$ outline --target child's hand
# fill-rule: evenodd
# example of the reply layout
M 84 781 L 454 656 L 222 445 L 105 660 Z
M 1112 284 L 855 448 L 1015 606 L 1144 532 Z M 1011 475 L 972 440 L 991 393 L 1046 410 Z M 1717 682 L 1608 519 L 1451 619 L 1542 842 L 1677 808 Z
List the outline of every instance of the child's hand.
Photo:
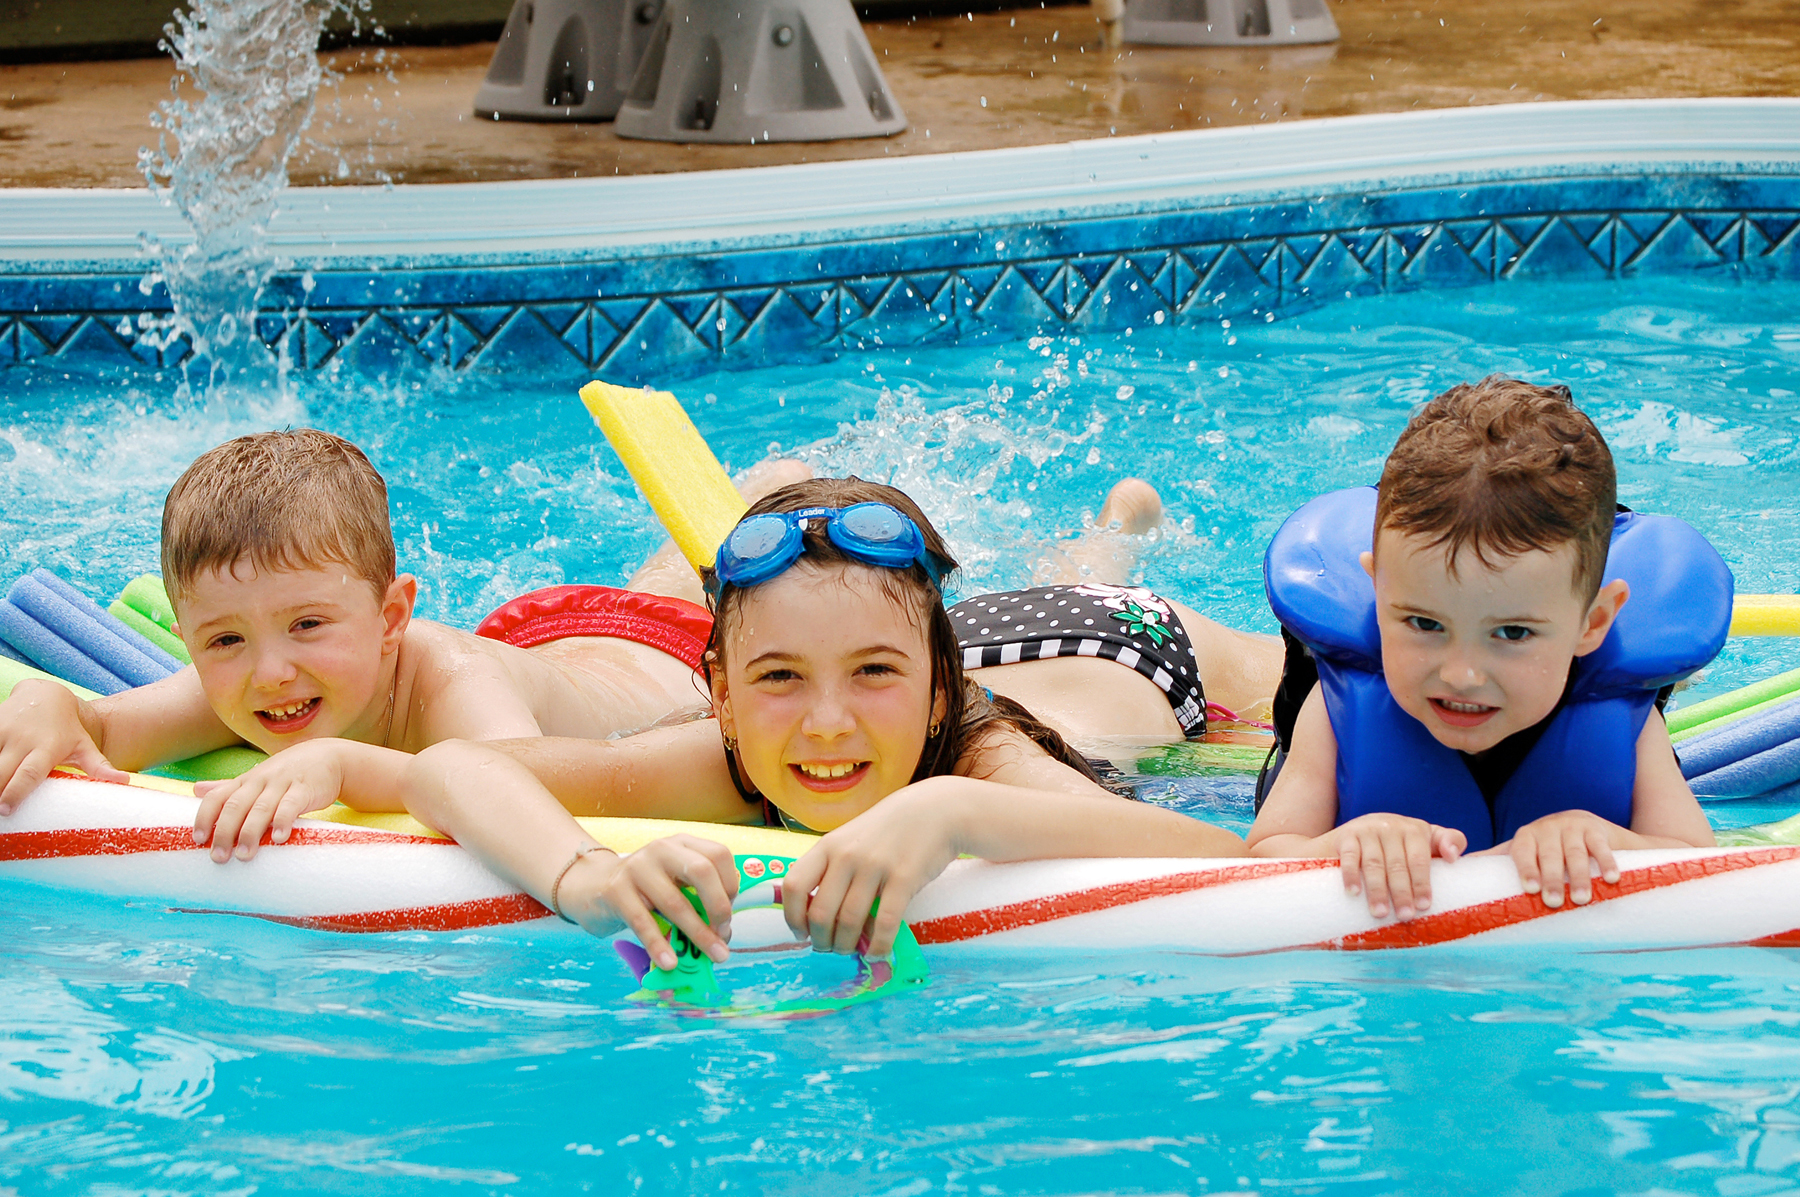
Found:
M 106 759 L 81 719 L 81 701 L 61 684 L 30 678 L 19 681 L 0 708 L 0 816 L 9 815 L 59 764 L 73 764 L 94 779 L 123 783 L 129 778 Z
M 738 893 L 739 875 L 734 856 L 723 844 L 680 833 L 653 842 L 623 858 L 607 850 L 583 856 L 565 875 L 557 897 L 564 913 L 594 935 L 611 935 L 622 921 L 639 940 L 658 967 L 673 971 L 679 962 L 651 912 L 659 912 L 716 963 L 727 959 L 732 903 Z M 703 919 L 681 892 L 683 886 L 697 891 L 707 916 Z
M 880 957 L 890 953 L 908 904 L 917 891 L 940 874 L 958 854 L 948 821 L 927 782 L 906 787 L 826 836 L 792 866 L 782 884 L 785 919 L 797 938 L 810 937 L 815 950 L 851 953 L 867 935 L 865 954 Z M 871 921 L 871 909 L 879 898 L 880 908 Z
M 305 742 L 282 751 L 234 779 L 196 783 L 195 792 L 201 801 L 194 825 L 195 844 L 212 844 L 212 860 L 223 863 L 235 856 L 246 861 L 254 858 L 266 831 L 276 845 L 287 842 L 297 817 L 336 803 L 343 787 L 342 740 L 323 739 Z
M 1371 915 L 1377 918 L 1387 917 L 1391 907 L 1400 919 L 1407 919 L 1431 907 L 1430 862 L 1434 856 L 1453 862 L 1468 844 L 1463 832 L 1405 816 L 1377 813 L 1354 818 L 1336 829 L 1336 849 L 1347 894 L 1353 896 L 1366 891 Z
M 1569 897 L 1576 906 L 1588 903 L 1592 897 L 1592 881 L 1595 871 L 1609 883 L 1616 883 L 1621 875 L 1613 853 L 1613 838 L 1624 829 L 1588 811 L 1565 811 L 1539 819 L 1519 829 L 1510 843 L 1494 850 L 1508 852 L 1517 866 L 1525 893 L 1541 893 L 1546 907 L 1561 907 L 1566 883 Z

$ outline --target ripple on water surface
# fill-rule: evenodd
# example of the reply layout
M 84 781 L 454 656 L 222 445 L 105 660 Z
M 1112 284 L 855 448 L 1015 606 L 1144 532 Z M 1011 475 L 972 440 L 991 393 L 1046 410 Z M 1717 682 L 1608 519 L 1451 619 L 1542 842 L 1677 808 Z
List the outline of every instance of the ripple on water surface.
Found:
M 810 1022 L 708 1025 L 625 1004 L 629 975 L 603 946 L 539 926 L 505 935 L 337 937 L 6 885 L 0 915 L 0 1189 L 53 1193 L 540 1191 L 979 1193 L 1137 1192 L 1779 1192 L 1800 1183 L 1800 969 L 1792 952 L 1749 949 L 1611 956 L 1444 950 L 1232 959 L 932 950 L 933 981 L 921 991 Z M 1282 517 L 1320 489 L 1369 482 L 1412 409 L 1445 386 L 1496 371 L 1569 384 L 1614 445 L 1624 502 L 1689 518 L 1720 546 L 1745 591 L 1799 590 L 1800 287 L 1652 283 L 1582 287 L 1520 286 L 1345 303 L 1286 321 L 861 355 L 834 364 L 705 376 L 676 386 L 702 430 L 735 469 L 778 451 L 903 485 L 938 519 L 969 568 L 964 593 L 1024 584 L 1044 539 L 1079 531 L 1112 480 L 1137 473 L 1160 486 L 1169 518 L 1141 547 L 1144 580 L 1243 627 L 1272 628 L 1260 595 L 1260 552 Z M 273 424 L 314 423 L 358 440 L 389 478 L 402 562 L 424 579 L 423 613 L 466 625 L 521 589 L 563 581 L 619 582 L 660 539 L 653 520 L 572 394 L 582 378 L 297 375 L 293 394 L 237 421 L 169 415 L 176 379 L 147 373 L 84 373 L 63 365 L 0 371 L 8 403 L 0 422 L 0 576 L 43 564 L 105 592 L 153 566 L 161 496 L 189 459 L 226 436 Z M 729 984 L 769 996 L 834 984 L 843 963 L 790 956 L 732 965 Z M 1694 691 L 1711 693 L 1785 667 L 1782 641 L 1737 641 Z M 1230 823 L 1242 795 L 1191 804 Z

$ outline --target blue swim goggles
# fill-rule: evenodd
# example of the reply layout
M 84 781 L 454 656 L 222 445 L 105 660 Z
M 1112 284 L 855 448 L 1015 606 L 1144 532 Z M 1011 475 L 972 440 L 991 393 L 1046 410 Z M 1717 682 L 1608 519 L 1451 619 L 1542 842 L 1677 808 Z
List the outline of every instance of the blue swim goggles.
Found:
M 754 515 L 739 522 L 721 545 L 707 589 L 715 601 L 725 583 L 744 589 L 769 580 L 786 571 L 805 551 L 803 524 L 813 520 L 825 520 L 828 539 L 847 555 L 861 563 L 900 570 L 918 562 L 939 589 L 945 562 L 927 548 L 921 531 L 907 515 L 886 503 L 866 502 L 842 508 L 818 507 L 788 512 Z

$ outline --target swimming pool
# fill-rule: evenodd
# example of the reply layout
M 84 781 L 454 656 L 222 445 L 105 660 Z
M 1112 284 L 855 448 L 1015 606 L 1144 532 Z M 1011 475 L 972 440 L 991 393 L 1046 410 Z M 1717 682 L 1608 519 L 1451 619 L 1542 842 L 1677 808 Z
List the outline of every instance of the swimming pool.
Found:
M 807 1024 L 707 1026 L 625 1004 L 629 976 L 604 948 L 554 927 L 472 936 L 335 937 L 8 884 L 1 907 L 0 1183 L 31 1192 L 539 1191 L 1168 1192 L 1779 1192 L 1794 1185 L 1800 1157 L 1800 999 L 1793 953 L 1757 950 L 1565 956 L 1460 950 L 1242 958 L 943 950 L 923 991 Z M 1144 548 L 1145 579 L 1243 626 L 1269 627 L 1256 576 L 1262 546 L 1281 517 L 1319 489 L 1369 480 L 1411 406 L 1449 383 L 1495 369 L 1570 382 L 1615 446 L 1625 502 L 1684 515 L 1716 540 L 1747 591 L 1800 587 L 1795 399 L 1800 393 L 1800 304 L 1792 179 L 1770 170 L 1689 177 L 1667 173 L 1483 183 L 1535 202 L 1605 185 L 1737 203 L 1734 225 L 1679 218 L 1739 252 L 1738 265 L 1594 280 L 1493 278 L 1498 216 L 1486 219 L 1490 272 L 1483 286 L 1352 286 L 1353 297 L 1274 287 L 1275 306 L 1147 307 L 1129 323 L 968 326 L 961 317 L 880 324 L 881 344 L 722 341 L 713 358 L 663 359 L 704 433 L 739 468 L 780 447 L 820 466 L 888 476 L 918 496 L 967 559 L 969 591 L 1020 582 L 1038 540 L 1077 528 L 1111 478 L 1135 471 L 1162 487 L 1172 518 Z M 360 440 L 391 479 L 401 556 L 424 577 L 424 613 L 466 623 L 518 590 L 561 580 L 616 580 L 657 541 L 653 523 L 571 394 L 590 366 L 546 352 L 433 363 L 415 350 L 359 357 L 355 332 L 315 366 L 296 359 L 289 395 L 241 418 L 169 414 L 176 371 L 81 344 L 0 371 L 5 576 L 42 563 L 108 591 L 152 563 L 159 496 L 189 456 L 242 427 L 306 419 Z M 761 993 L 834 981 L 842 962 L 789 958 L 734 965 L 728 980 Z M 10 276 L 39 300 L 112 294 L 105 269 L 73 270 L 64 257 Z M 1715 692 L 1791 664 L 1780 642 L 1735 642 L 1695 693 Z M 1593 225 L 1579 211 L 1543 223 L 1591 234 L 1616 266 L 1630 211 Z M 461 276 L 526 289 L 574 268 L 531 257 L 521 266 Z M 1302 220 L 1304 210 L 1239 198 L 1217 228 Z M 1243 794 L 1223 789 L 1183 799 L 1212 818 L 1245 820 Z M 68 304 L 67 339 L 121 310 Z M 623 250 L 581 271 L 657 272 Z M 708 258 L 714 271 L 747 271 L 772 249 Z M 1140 292 L 1176 263 L 1144 255 Z M 1098 234 L 1077 220 L 1028 245 Z M 947 345 L 930 328 L 956 321 L 971 336 Z M 1441 212 L 1418 244 L 1457 232 Z M 10 301 L 14 347 L 31 306 Z M 889 227 L 889 257 L 919 247 Z M 1114 214 L 1118 229 L 1169 227 Z M 315 269 L 313 295 L 340 284 Z

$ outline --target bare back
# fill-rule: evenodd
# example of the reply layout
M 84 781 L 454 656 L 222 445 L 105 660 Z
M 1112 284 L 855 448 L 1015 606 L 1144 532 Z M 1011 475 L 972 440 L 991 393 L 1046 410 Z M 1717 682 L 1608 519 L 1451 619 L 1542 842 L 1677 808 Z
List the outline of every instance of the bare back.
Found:
M 404 635 L 395 687 L 392 747 L 413 752 L 448 738 L 480 740 L 541 736 L 605 739 L 647 728 L 676 712 L 704 710 L 707 701 L 696 674 L 685 662 L 654 648 L 618 637 L 568 637 L 523 649 L 424 620 L 414 620 Z

